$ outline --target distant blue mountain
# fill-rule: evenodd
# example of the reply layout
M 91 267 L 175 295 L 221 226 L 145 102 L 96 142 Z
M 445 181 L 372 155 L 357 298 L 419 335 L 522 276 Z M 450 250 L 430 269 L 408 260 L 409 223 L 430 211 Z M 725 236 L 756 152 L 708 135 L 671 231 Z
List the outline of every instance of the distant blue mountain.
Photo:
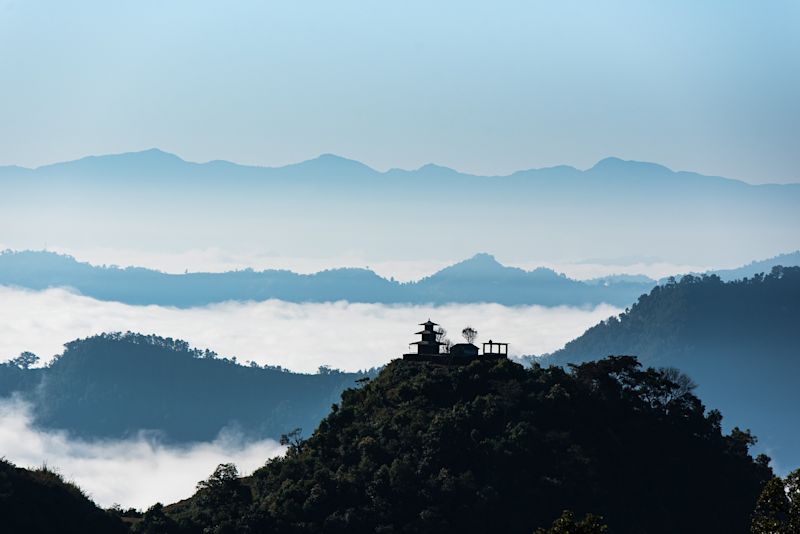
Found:
M 182 307 L 199 306 L 222 301 L 255 301 L 278 299 L 294 302 L 326 302 L 344 300 L 351 302 L 433 304 L 494 302 L 509 305 L 590 305 L 604 302 L 622 306 L 631 302 L 654 284 L 651 280 L 611 284 L 590 284 L 568 278 L 549 269 L 541 268 L 530 271 L 504 266 L 489 254 L 478 254 L 469 259 L 446 268 L 417 282 L 401 283 L 381 277 L 369 270 L 352 268 L 326 270 L 306 276 L 284 270 L 253 271 L 249 269 L 222 273 L 169 274 L 142 268 L 99 267 L 78 261 L 72 257 L 43 251 L 0 252 L 0 285 L 15 286 L 39 290 L 54 287 L 69 287 L 94 298 L 138 305 L 156 304 Z
M 354 302 L 398 304 L 500 303 L 506 305 L 582 306 L 606 303 L 621 307 L 626 307 L 657 284 L 647 276 L 615 275 L 587 281 L 574 280 L 547 268 L 540 268 L 530 271 L 502 265 L 491 255 L 482 253 L 443 269 L 416 282 L 402 283 L 386 279 L 367 269 L 353 268 L 334 269 L 306 275 L 284 270 L 255 271 L 250 269 L 220 273 L 169 274 L 144 268 L 100 267 L 78 261 L 73 257 L 44 251 L 0 252 L 0 285 L 15 286 L 38 290 L 54 287 L 68 287 L 94 298 L 137 305 L 155 304 L 182 307 L 200 306 L 223 301 L 259 301 L 277 299 L 293 302 L 327 302 L 343 300 Z M 742 268 L 741 275 L 769 272 L 774 265 L 800 265 L 800 252 L 754 263 Z M 729 278 L 739 271 L 724 271 Z
M 800 249 L 800 184 L 758 185 L 688 172 L 674 172 L 660 165 L 607 158 L 586 171 L 567 166 L 524 170 L 504 176 L 478 176 L 431 164 L 412 170 L 378 171 L 362 163 L 330 154 L 284 167 L 247 166 L 223 161 L 197 163 L 155 149 L 134 153 L 92 157 L 30 169 L 0 167 L 0 228 L 16 228 L 13 237 L 26 236 L 25 243 L 56 243 L 64 247 L 94 246 L 139 248 L 212 247 L 224 242 L 244 248 L 266 247 L 287 256 L 332 256 L 344 250 L 369 250 L 372 256 L 411 260 L 423 257 L 463 257 L 475 250 L 490 250 L 508 257 L 517 254 L 521 247 L 536 249 L 539 257 L 563 257 L 579 251 L 586 257 L 619 256 L 634 250 L 640 255 L 680 258 L 711 264 L 731 261 L 732 248 L 709 245 L 736 242 L 736 257 L 764 255 L 766 251 Z

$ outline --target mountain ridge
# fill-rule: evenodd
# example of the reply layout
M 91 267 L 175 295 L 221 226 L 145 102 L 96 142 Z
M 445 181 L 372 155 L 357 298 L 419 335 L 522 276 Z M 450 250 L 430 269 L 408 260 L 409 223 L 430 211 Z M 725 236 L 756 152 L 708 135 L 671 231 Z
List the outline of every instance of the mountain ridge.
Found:
M 676 171 L 657 163 L 634 160 L 628 160 L 613 156 L 603 158 L 588 168 L 583 170 L 567 165 L 520 169 L 503 174 L 473 174 L 430 162 L 413 169 L 391 168 L 385 171 L 379 171 L 358 160 L 331 153 L 323 153 L 313 158 L 278 166 L 243 164 L 228 160 L 220 159 L 198 162 L 186 160 L 176 154 L 155 147 L 143 150 L 105 154 L 89 155 L 74 159 L 49 163 L 33 167 L 14 165 L 0 166 L 0 172 L 7 170 L 39 174 L 55 171 L 61 172 L 72 169 L 87 170 L 94 166 L 112 163 L 121 165 L 128 168 L 157 163 L 168 167 L 172 170 L 179 166 L 189 170 L 224 166 L 241 170 L 271 172 L 311 169 L 318 170 L 344 169 L 372 175 L 391 176 L 401 173 L 404 175 L 420 173 L 426 176 L 432 176 L 438 173 L 467 178 L 507 178 L 545 172 L 564 172 L 584 174 L 594 172 L 606 173 L 615 172 L 633 173 L 644 171 L 677 176 L 689 176 L 702 179 L 723 180 L 755 187 L 770 185 L 790 185 L 800 186 L 800 183 L 775 184 L 771 183 L 755 184 L 740 180 L 713 175 L 707 175 L 685 170 Z
M 222 272 L 197 272 L 176 274 L 138 267 L 96 266 L 67 255 L 43 251 L 1 251 L 0 256 L 0 285 L 39 290 L 55 287 L 69 287 L 89 297 L 135 305 L 157 304 L 187 308 L 221 302 L 277 299 L 293 302 L 327 302 L 340 301 L 393 304 L 408 304 L 497 303 L 507 305 L 596 305 L 604 303 L 624 307 L 634 303 L 639 296 L 650 291 L 655 285 L 669 282 L 666 278 L 658 282 L 648 277 L 631 275 L 610 275 L 589 280 L 575 280 L 544 266 L 529 270 L 503 265 L 491 254 L 479 253 L 415 281 L 402 283 L 382 276 L 367 268 L 347 267 L 324 270 L 308 274 L 299 274 L 287 269 L 241 270 Z M 800 251 L 755 262 L 737 269 L 708 272 L 729 280 L 766 272 L 776 265 L 788 267 L 800 265 Z

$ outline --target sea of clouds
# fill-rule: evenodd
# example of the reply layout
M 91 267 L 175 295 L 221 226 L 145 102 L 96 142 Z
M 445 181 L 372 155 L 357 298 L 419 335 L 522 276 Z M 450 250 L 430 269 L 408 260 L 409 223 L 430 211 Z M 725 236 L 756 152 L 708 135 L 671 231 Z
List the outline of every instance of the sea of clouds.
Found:
M 349 371 L 382 365 L 408 351 L 409 343 L 416 340 L 417 324 L 430 318 L 447 329 L 454 343 L 461 340 L 460 330 L 469 324 L 479 331 L 478 341 L 495 340 L 509 343 L 513 355 L 540 354 L 556 350 L 601 320 L 622 311 L 608 304 L 585 308 L 528 306 L 511 307 L 495 304 L 424 306 L 369 304 L 343 302 L 298 304 L 275 300 L 260 302 L 230 302 L 188 309 L 159 306 L 138 306 L 96 300 L 64 289 L 34 291 L 0 286 L 0 361 L 13 358 L 23 351 L 35 352 L 45 362 L 61 352 L 63 343 L 103 332 L 130 331 L 182 339 L 201 349 L 209 348 L 224 356 L 235 356 L 238 360 L 272 364 L 303 372 L 315 372 L 322 364 Z
M 34 468 L 46 466 L 77 485 L 100 506 L 107 507 L 118 504 L 125 508 L 131 507 L 145 509 L 157 502 L 168 504 L 188 497 L 193 494 L 197 482 L 208 477 L 219 463 L 235 462 L 241 474 L 249 474 L 271 458 L 283 453 L 285 448 L 272 440 L 244 442 L 236 434 L 223 432 L 215 441 L 185 446 L 166 446 L 151 437 L 143 435 L 133 439 L 88 441 L 76 440 L 59 431 L 46 431 L 36 428 L 31 419 L 29 407 L 16 399 L 4 399 L 0 404 L 0 456 L 21 467 Z
M 553 351 L 601 320 L 622 311 L 607 304 L 588 308 L 527 306 L 509 307 L 493 304 L 455 305 L 437 307 L 347 303 L 299 304 L 273 300 L 262 302 L 232 302 L 187 309 L 158 306 L 138 306 L 96 300 L 62 288 L 34 291 L 0 286 L 0 361 L 9 359 L 24 351 L 33 351 L 46 362 L 62 351 L 64 342 L 104 332 L 133 331 L 183 339 L 198 348 L 209 348 L 225 356 L 236 356 L 238 360 L 279 365 L 296 371 L 315 372 L 321 364 L 352 371 L 381 365 L 407 351 L 420 322 L 430 318 L 447 328 L 453 340 L 460 340 L 459 331 L 468 324 L 479 330 L 479 339 L 510 342 L 512 355 L 537 354 Z M 0 401 L 0 455 L 18 465 L 35 468 L 46 464 L 76 483 L 101 505 L 145 508 L 158 501 L 173 502 L 192 495 L 196 482 L 207 477 L 220 462 L 235 462 L 245 475 L 284 450 L 274 441 L 243 442 L 236 434 L 222 433 L 215 441 L 183 447 L 167 446 L 145 434 L 129 440 L 87 441 L 73 439 L 61 432 L 35 428 L 27 406 L 13 398 Z

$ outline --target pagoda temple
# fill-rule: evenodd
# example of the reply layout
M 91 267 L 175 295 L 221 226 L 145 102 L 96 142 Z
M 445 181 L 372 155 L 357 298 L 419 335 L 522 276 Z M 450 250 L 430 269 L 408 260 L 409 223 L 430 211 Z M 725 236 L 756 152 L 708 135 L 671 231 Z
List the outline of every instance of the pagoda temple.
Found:
M 448 365 L 466 364 L 477 359 L 495 360 L 507 358 L 508 350 L 508 343 L 496 343 L 491 340 L 487 343 L 483 343 L 483 354 L 480 353 L 478 347 L 471 343 L 462 343 L 451 346 L 439 340 L 441 333 L 435 327 L 440 326 L 429 319 L 425 322 L 420 324 L 424 329 L 415 334 L 422 336 L 420 340 L 409 344 L 416 347 L 416 352 L 403 354 L 403 359 L 409 361 L 438 363 Z M 446 350 L 441 351 L 444 345 Z
M 436 331 L 434 327 L 439 326 L 437 323 L 433 323 L 429 318 L 426 322 L 419 324 L 425 328 L 416 334 L 421 336 L 421 340 L 410 344 L 417 346 L 417 354 L 424 355 L 436 355 L 440 354 L 440 347 L 445 344 L 437 340 L 438 333 Z

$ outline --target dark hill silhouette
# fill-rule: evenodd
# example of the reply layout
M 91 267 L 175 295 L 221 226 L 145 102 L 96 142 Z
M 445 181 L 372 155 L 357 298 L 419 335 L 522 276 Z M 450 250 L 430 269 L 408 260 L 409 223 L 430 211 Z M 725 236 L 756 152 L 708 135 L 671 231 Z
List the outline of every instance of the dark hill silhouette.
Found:
M 105 334 L 67 343 L 65 352 L 46 368 L 20 369 L 10 364 L 0 364 L 0 396 L 7 397 L 16 392 L 32 404 L 35 421 L 39 426 L 68 430 L 72 435 L 84 438 L 124 438 L 144 430 L 156 432 L 160 439 L 169 442 L 211 441 L 226 426 L 238 431 L 248 438 L 278 437 L 297 426 L 311 430 L 325 415 L 342 390 L 366 374 L 329 371 L 313 375 L 297 374 L 281 370 L 246 366 L 218 357 L 212 352 L 192 349 L 183 341 L 133 334 Z
M 0 532 L 11 534 L 50 534 L 54 533 L 73 534 L 99 533 L 108 534 L 123 533 L 129 531 L 118 517 L 100 509 L 76 486 L 63 480 L 58 474 L 45 468 L 30 470 L 19 468 L 0 457 Z
M 800 465 L 800 419 L 796 407 L 800 405 L 800 392 L 796 379 L 800 373 L 800 269 L 776 267 L 768 274 L 732 282 L 724 282 L 717 275 L 688 276 L 655 288 L 619 317 L 613 317 L 593 327 L 558 351 L 546 357 L 543 361 L 556 364 L 577 363 L 612 354 L 636 354 L 646 366 L 674 366 L 686 371 L 699 385 L 699 393 L 707 402 L 722 409 L 733 424 L 751 428 L 761 439 L 761 445 L 785 468 Z
M 556 367 L 527 369 L 506 359 L 496 362 L 477 361 L 462 368 L 394 361 L 364 387 L 345 391 L 341 401 L 306 442 L 287 435 L 291 445 L 286 457 L 274 459 L 248 479 L 237 479 L 233 467 L 221 465 L 193 498 L 165 508 L 177 532 L 371 533 L 378 532 L 437 533 L 441 532 L 530 534 L 535 528 L 548 526 L 568 508 L 580 517 L 587 513 L 599 514 L 613 533 L 746 532 L 762 484 L 772 476 L 765 457 L 755 460 L 747 453 L 752 437 L 738 430 L 723 436 L 718 411 L 707 413 L 679 375 L 640 369 L 634 357 L 616 357 L 578 366 L 568 372 Z

